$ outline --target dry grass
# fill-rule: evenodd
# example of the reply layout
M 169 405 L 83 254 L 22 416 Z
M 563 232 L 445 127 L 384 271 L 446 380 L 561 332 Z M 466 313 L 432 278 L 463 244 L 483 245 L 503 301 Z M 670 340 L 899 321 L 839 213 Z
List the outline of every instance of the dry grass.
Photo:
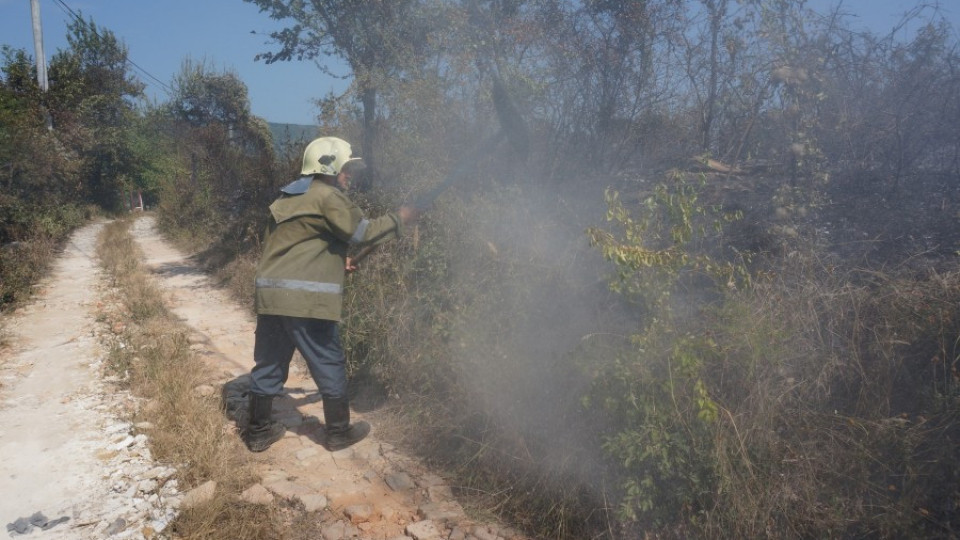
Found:
M 31 288 L 46 272 L 57 253 L 58 241 L 50 237 L 39 236 L 33 240 L 0 248 L 0 309 L 5 310 L 17 305 L 30 296 Z
M 718 325 L 723 360 L 712 367 L 712 391 L 724 407 L 715 428 L 714 455 L 718 486 L 703 523 L 709 537 L 851 537 L 948 538 L 955 529 L 960 495 L 955 478 L 960 456 L 956 449 L 960 436 L 957 322 L 960 318 L 960 274 L 916 276 L 857 271 L 841 275 L 824 266 L 810 267 L 802 263 L 729 303 Z
M 0 223 L 0 273 L 0 312 L 12 308 L 30 297 L 32 287 L 46 272 L 72 231 L 99 213 L 95 208 L 56 203 L 45 206 L 33 206 L 5 197 L 0 197 L 0 214 L 11 221 Z
M 108 316 L 106 321 L 117 337 L 109 358 L 114 372 L 124 375 L 132 391 L 148 401 L 135 420 L 154 424 L 149 433 L 154 459 L 178 465 L 180 485 L 187 489 L 210 480 L 217 481 L 217 493 L 213 500 L 182 512 L 171 526 L 174 533 L 181 538 L 230 539 L 283 538 L 279 507 L 242 503 L 238 494 L 255 481 L 248 453 L 222 414 L 218 396 L 198 391 L 211 377 L 204 366 L 191 352 L 185 327 L 167 312 L 162 295 L 140 265 L 140 252 L 128 231 L 130 221 L 119 221 L 106 226 L 99 240 L 98 253 L 113 282 L 121 305 Z
M 255 289 L 254 285 L 259 253 L 242 253 L 223 270 L 219 271 L 216 275 L 220 280 L 227 283 L 235 298 L 244 305 L 253 306 Z

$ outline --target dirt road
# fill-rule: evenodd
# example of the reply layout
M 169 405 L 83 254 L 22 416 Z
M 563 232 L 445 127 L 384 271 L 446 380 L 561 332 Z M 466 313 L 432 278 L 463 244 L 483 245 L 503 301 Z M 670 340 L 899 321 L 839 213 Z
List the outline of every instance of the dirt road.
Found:
M 98 538 L 149 527 L 163 528 L 174 513 L 157 492 L 152 502 L 135 487 L 154 470 L 145 438 L 133 436 L 133 427 L 125 421 L 134 403 L 133 397 L 116 390 L 101 377 L 100 365 L 106 353 L 98 336 L 97 314 L 102 286 L 94 254 L 97 234 L 103 225 L 97 224 L 85 227 L 73 235 L 50 275 L 39 284 L 35 300 L 4 321 L 9 344 L 0 351 L 0 523 L 12 535 L 29 533 L 31 538 Z M 161 467 L 155 477 L 174 473 Z M 173 495 L 172 485 L 163 495 Z
M 168 523 L 181 498 L 174 481 L 162 482 L 165 492 L 158 491 L 157 480 L 173 473 L 150 461 L 145 437 L 126 421 L 134 399 L 102 381 L 99 366 L 106 353 L 97 337 L 97 311 L 103 287 L 93 255 L 99 225 L 90 225 L 75 233 L 51 276 L 42 283 L 36 300 L 7 320 L 12 346 L 4 350 L 0 366 L 0 519 L 15 534 L 23 528 L 33 538 L 148 538 Z M 509 529 L 468 519 L 445 481 L 396 449 L 375 434 L 355 446 L 332 454 L 320 447 L 322 408 L 311 380 L 295 370 L 275 408 L 275 416 L 289 428 L 284 439 L 256 458 L 261 480 L 242 495 L 248 500 L 266 502 L 285 498 L 312 514 L 324 539 L 459 538 L 522 538 Z M 213 387 L 249 371 L 252 361 L 254 319 L 157 234 L 152 217 L 144 215 L 131 228 L 173 312 L 191 328 L 193 349 L 222 374 Z

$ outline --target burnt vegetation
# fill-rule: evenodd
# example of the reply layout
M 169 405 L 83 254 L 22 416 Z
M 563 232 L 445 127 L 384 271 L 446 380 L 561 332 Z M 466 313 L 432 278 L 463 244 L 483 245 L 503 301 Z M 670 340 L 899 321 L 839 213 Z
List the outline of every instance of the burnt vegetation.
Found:
M 456 476 L 461 497 L 544 538 L 833 537 L 950 538 L 960 535 L 960 273 L 957 265 L 960 189 L 960 54 L 954 29 L 935 8 L 919 4 L 890 32 L 858 31 L 842 11 L 813 13 L 800 0 L 476 1 L 308 2 L 247 0 L 287 25 L 262 56 L 267 62 L 342 59 L 354 75 L 346 94 L 319 97 L 318 133 L 352 140 L 374 167 L 357 196 L 372 216 L 441 185 L 466 154 L 504 129 L 524 130 L 522 152 L 507 135 L 439 198 L 406 240 L 373 253 L 348 284 L 344 334 L 358 396 L 354 401 L 400 419 L 400 429 L 383 431 Z M 171 100 L 154 107 L 136 104 L 140 86 L 115 59 L 124 48 L 108 31 L 77 23 L 71 49 L 52 58 L 50 93 L 38 92 L 27 53 L 6 49 L 0 91 L 1 302 L 18 299 L 35 265 L 28 249 L 64 235 L 86 204 L 112 209 L 123 206 L 123 192 L 139 188 L 169 234 L 191 244 L 237 295 L 248 300 L 267 206 L 278 188 L 295 177 L 304 140 L 274 144 L 268 123 L 251 115 L 244 84 L 236 75 L 188 60 L 172 82 Z M 509 104 L 496 103 L 495 85 L 502 84 Z

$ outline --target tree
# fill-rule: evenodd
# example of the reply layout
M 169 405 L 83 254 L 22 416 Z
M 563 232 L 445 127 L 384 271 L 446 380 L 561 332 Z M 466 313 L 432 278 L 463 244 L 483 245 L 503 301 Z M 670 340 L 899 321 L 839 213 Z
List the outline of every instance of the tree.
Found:
M 3 187 L 7 195 L 41 197 L 57 184 L 51 181 L 54 159 L 38 160 L 32 149 L 42 145 L 42 140 L 51 138 L 42 129 L 41 93 L 35 81 L 33 63 L 25 51 L 3 47 L 2 78 L 0 82 L 0 169 L 3 175 Z
M 180 120 L 197 127 L 217 123 L 230 127 L 236 127 L 244 125 L 250 117 L 250 107 L 247 88 L 236 73 L 227 71 L 217 73 L 202 62 L 197 63 L 188 58 L 182 64 L 180 73 L 175 76 L 173 81 L 174 93 L 170 103 L 170 111 Z
M 324 56 L 341 58 L 349 65 L 354 79 L 354 89 L 362 104 L 363 124 L 362 154 L 368 166 L 367 185 L 357 187 L 368 188 L 378 181 L 378 169 L 377 132 L 378 94 L 389 79 L 404 70 L 414 57 L 417 49 L 425 46 L 428 25 L 417 16 L 418 1 L 414 0 L 378 0 L 374 1 L 354 0 L 244 0 L 257 5 L 273 19 L 292 22 L 292 26 L 270 34 L 279 46 L 277 51 L 259 54 L 257 58 L 268 62 L 299 60 L 314 60 Z M 316 63 L 324 73 L 334 75 L 329 59 Z
M 173 77 L 171 100 L 164 104 L 151 120 L 159 129 L 175 158 L 165 157 L 162 166 L 166 174 L 151 174 L 166 196 L 160 207 L 161 224 L 186 229 L 189 234 L 210 235 L 218 226 L 236 217 L 247 207 L 263 208 L 265 195 L 273 180 L 274 151 L 272 136 L 266 122 L 251 114 L 247 88 L 235 72 L 217 70 L 203 62 L 195 62 L 189 58 L 183 61 L 180 72 Z
M 691 25 L 690 36 L 684 33 L 679 36 L 685 41 L 683 65 L 690 84 L 690 91 L 696 100 L 698 109 L 700 140 L 700 150 L 720 156 L 719 142 L 714 135 L 718 117 L 723 85 L 724 68 L 729 64 L 724 63 L 723 50 L 725 49 L 732 62 L 737 50 L 737 38 L 726 35 L 729 4 L 728 0 L 699 0 L 705 20 Z
M 130 181 L 135 178 L 139 160 L 129 143 L 131 139 L 128 132 L 136 116 L 134 100 L 142 95 L 144 85 L 128 72 L 126 47 L 109 30 L 98 28 L 93 21 L 77 18 L 68 25 L 68 49 L 59 51 L 53 57 L 50 64 L 50 87 L 48 102 L 58 136 L 71 151 L 75 152 L 81 164 L 80 192 L 94 202 L 108 208 L 119 208 L 121 201 L 120 195 Z

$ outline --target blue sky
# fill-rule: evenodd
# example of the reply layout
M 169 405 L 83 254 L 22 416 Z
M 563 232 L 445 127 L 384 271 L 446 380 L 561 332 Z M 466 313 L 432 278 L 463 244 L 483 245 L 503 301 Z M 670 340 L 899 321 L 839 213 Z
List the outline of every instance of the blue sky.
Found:
M 312 100 L 330 93 L 344 91 L 350 82 L 325 76 L 311 62 L 282 62 L 269 65 L 253 59 L 257 53 L 272 49 L 266 42 L 270 31 L 280 26 L 252 4 L 238 0 L 64 0 L 65 4 L 102 27 L 110 30 L 127 45 L 131 60 L 167 85 L 180 69 L 184 58 L 189 57 L 196 61 L 205 60 L 215 68 L 235 71 L 248 87 L 253 113 L 274 122 L 313 124 L 316 112 Z M 32 57 L 34 53 L 29 0 L 0 0 L 0 43 L 27 50 Z M 66 26 L 71 17 L 53 0 L 40 0 L 45 52 L 48 59 L 58 49 L 66 49 Z M 147 94 L 159 101 L 167 100 L 161 86 L 142 73 L 135 74 L 148 85 Z M 262 35 L 250 34 L 254 29 Z
M 286 62 L 269 65 L 254 61 L 255 54 L 271 49 L 266 34 L 279 27 L 254 5 L 240 0 L 63 0 L 66 5 L 90 18 L 99 26 L 109 29 L 128 46 L 130 58 L 153 76 L 168 84 L 186 57 L 207 62 L 218 69 L 231 69 L 247 84 L 253 113 L 274 122 L 313 124 L 317 110 L 311 101 L 332 92 L 343 92 L 349 82 L 325 76 L 311 62 Z M 843 0 L 843 11 L 850 14 L 852 25 L 880 32 L 888 31 L 906 11 L 918 4 L 920 0 Z M 0 0 L 0 43 L 23 49 L 33 56 L 33 39 L 30 20 L 30 0 Z M 48 59 L 57 49 L 66 48 L 66 25 L 70 17 L 56 0 L 40 0 L 46 55 Z M 960 0 L 941 0 L 941 10 L 956 29 L 960 29 Z M 160 85 L 138 71 L 137 76 L 148 85 L 147 92 L 154 100 L 163 101 L 167 98 Z M 808 0 L 808 7 L 821 11 L 836 5 L 838 0 Z

